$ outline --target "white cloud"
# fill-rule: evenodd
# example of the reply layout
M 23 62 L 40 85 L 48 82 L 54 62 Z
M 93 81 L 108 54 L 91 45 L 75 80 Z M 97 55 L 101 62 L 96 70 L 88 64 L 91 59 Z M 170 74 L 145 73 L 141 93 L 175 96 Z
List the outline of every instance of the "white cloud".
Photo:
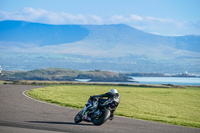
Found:
M 152 17 L 147 16 L 146 19 L 147 20 L 161 22 L 165 23 L 168 22 L 173 22 L 173 20 L 160 18 Z
M 115 15 L 110 17 L 110 22 L 115 23 L 130 23 L 138 21 L 142 21 L 144 19 L 142 17 L 134 14 L 130 15 L 129 17 L 125 17 L 121 15 Z
M 44 16 L 49 13 L 45 10 L 41 9 L 36 10 L 32 8 L 24 8 L 21 13 L 20 11 L 19 14 L 24 15 L 27 19 L 31 20 L 32 19 L 36 19 Z
M 20 20 L 38 22 L 52 24 L 83 24 L 94 23 L 92 24 L 100 23 L 98 24 L 102 23 L 102 18 L 98 16 L 94 15 L 90 15 L 86 16 L 81 14 L 74 15 L 69 13 L 61 12 L 51 12 L 41 9 L 35 9 L 28 7 L 26 7 L 19 11 L 13 12 L 8 12 L 0 11 L 0 20 Z
M 136 15 L 132 14 L 134 15 L 130 15 L 130 19 L 138 21 L 142 21 L 144 19 L 140 16 Z
M 111 16 L 108 21 L 111 21 L 107 23 L 111 23 L 116 24 L 117 22 L 117 24 L 121 23 L 125 23 L 130 22 L 129 18 L 125 17 L 121 15 L 113 15 L 115 16 Z
M 95 15 L 91 15 L 91 17 L 94 22 L 94 23 L 99 24 L 103 24 L 103 19 L 100 17 Z

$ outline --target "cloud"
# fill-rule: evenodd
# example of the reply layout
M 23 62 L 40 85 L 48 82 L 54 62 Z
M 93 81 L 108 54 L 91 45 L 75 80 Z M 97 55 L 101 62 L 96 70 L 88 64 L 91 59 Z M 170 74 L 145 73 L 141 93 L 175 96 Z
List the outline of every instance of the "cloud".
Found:
M 69 13 L 61 12 L 51 12 L 41 9 L 36 9 L 28 7 L 26 7 L 19 11 L 11 12 L 0 11 L 0 20 L 21 20 L 28 21 L 45 23 L 50 24 L 90 24 L 88 23 L 97 24 L 102 24 L 102 18 L 98 16 L 94 15 L 84 15 L 80 14 L 74 15 Z
M 111 16 L 108 20 L 108 24 L 109 23 L 117 24 L 130 22 L 129 18 L 127 18 L 121 15 L 113 15 L 115 16 Z
M 158 22 L 168 23 L 169 22 L 173 22 L 173 20 L 160 18 L 152 17 L 148 16 L 147 15 L 146 20 Z
M 103 19 L 101 17 L 94 15 L 89 16 L 91 17 L 94 22 L 94 23 L 99 24 L 103 24 Z
M 40 9 L 35 9 L 30 7 L 26 7 L 21 10 L 12 12 L 0 11 L 0 21 L 7 20 L 20 20 L 50 24 L 96 24 L 94 25 L 103 24 L 126 24 L 144 31 L 151 33 L 156 33 L 162 35 L 178 35 L 195 34 L 200 35 L 200 21 L 194 22 L 182 22 L 164 18 L 158 18 L 150 16 L 140 16 L 135 14 L 131 14 L 128 16 L 119 15 L 115 15 L 107 17 L 103 17 L 92 14 L 88 15 L 78 14 L 72 14 L 64 12 L 51 12 L 46 10 Z
M 143 19 L 143 17 L 136 15 L 132 14 L 134 15 L 130 15 L 130 19 L 136 21 L 134 20 L 138 21 L 142 21 Z
M 109 20 L 111 21 L 109 22 L 116 23 L 131 23 L 140 21 L 144 20 L 143 17 L 133 14 L 127 17 L 125 17 L 121 15 L 115 15 L 111 16 Z
M 20 14 L 23 16 L 25 16 L 25 18 L 30 20 L 35 19 L 37 19 L 44 16 L 48 14 L 49 13 L 45 10 L 41 9 L 36 10 L 32 8 L 25 8 L 20 12 L 17 13 Z

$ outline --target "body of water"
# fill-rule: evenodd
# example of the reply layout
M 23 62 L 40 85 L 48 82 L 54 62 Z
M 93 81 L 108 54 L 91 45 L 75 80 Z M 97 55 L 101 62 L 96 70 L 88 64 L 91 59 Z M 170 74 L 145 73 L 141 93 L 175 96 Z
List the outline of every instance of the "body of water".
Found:
M 190 77 L 130 77 L 133 78 L 133 81 L 137 81 L 141 84 L 166 84 L 181 85 L 187 85 L 196 86 L 200 86 L 200 78 Z
M 200 86 L 200 78 L 190 77 L 130 77 L 133 79 L 129 81 L 137 81 L 138 83 L 139 84 L 166 84 L 181 85 L 199 86 Z M 75 79 L 76 81 L 83 82 L 88 82 L 92 79 Z M 134 82 L 116 82 L 119 83 L 135 84 L 138 84 Z
M 88 82 L 92 79 L 75 79 L 76 81 L 83 82 Z

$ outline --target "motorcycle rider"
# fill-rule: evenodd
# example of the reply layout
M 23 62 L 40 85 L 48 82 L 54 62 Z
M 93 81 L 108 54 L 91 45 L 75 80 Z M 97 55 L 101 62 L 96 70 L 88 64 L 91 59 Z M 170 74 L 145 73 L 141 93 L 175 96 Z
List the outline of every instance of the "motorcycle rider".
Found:
M 98 98 L 100 103 L 103 103 L 108 100 L 112 100 L 117 102 L 118 104 L 120 101 L 120 95 L 118 93 L 117 89 L 111 89 L 110 92 L 108 92 L 104 94 L 99 95 L 95 95 L 90 97 L 91 99 Z M 113 120 L 114 118 L 114 113 L 117 107 L 116 107 L 112 110 L 111 111 L 110 120 Z
M 1 74 L 2 70 L 1 65 L 0 66 L 0 75 L 2 75 L 2 72 Z

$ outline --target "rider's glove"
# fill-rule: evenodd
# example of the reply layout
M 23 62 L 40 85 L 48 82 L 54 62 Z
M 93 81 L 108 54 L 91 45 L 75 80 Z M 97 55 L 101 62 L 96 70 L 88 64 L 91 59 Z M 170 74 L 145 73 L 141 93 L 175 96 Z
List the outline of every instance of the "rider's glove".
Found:
M 94 96 L 90 96 L 90 99 L 94 99 Z

